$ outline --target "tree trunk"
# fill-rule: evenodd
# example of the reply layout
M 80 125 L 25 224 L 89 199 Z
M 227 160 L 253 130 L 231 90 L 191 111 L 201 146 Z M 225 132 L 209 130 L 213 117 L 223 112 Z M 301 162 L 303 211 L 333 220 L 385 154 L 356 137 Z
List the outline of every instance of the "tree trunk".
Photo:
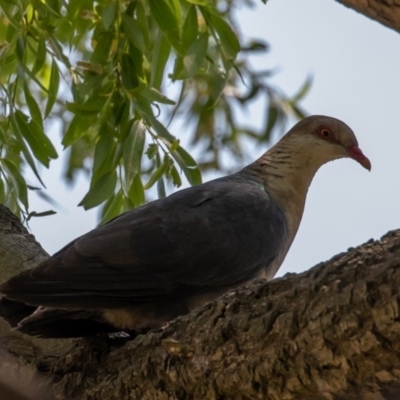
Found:
M 386 26 L 400 33 L 400 0 L 336 0 L 340 3 L 359 12 L 372 19 L 377 21 Z
M 40 340 L 16 333 L 1 331 L 1 350 L 12 354 L 29 367 L 31 377 L 34 369 L 40 372 L 42 379 L 35 375 L 31 385 L 49 380 L 52 393 L 59 399 L 150 399 L 269 399 L 273 400 L 306 399 L 400 399 L 400 327 L 399 298 L 400 276 L 400 230 L 389 233 L 379 241 L 373 241 L 344 253 L 301 274 L 290 274 L 270 282 L 260 281 L 228 293 L 219 299 L 172 322 L 163 330 L 155 331 L 125 343 L 121 340 L 104 337 L 74 340 Z M 4 228 L 4 216 L 8 217 L 8 229 L 0 229 L 0 259 L 1 271 L 14 259 L 14 266 L 36 264 L 45 254 L 15 219 L 0 207 L 0 227 Z M 3 251 L 6 237 L 10 248 L 19 250 Z M 28 257 L 26 248 L 37 248 Z M 5 377 L 0 367 L 0 378 Z M 16 365 L 8 360 L 8 366 Z

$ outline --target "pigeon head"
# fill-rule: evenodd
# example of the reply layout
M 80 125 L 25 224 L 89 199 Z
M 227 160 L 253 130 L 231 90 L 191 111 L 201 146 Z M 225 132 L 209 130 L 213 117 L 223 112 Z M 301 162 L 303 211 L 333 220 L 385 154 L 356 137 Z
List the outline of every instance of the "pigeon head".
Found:
M 290 142 L 293 146 L 299 150 L 304 157 L 304 161 L 314 165 L 317 169 L 325 163 L 337 159 L 347 157 L 353 159 L 369 170 L 371 169 L 371 164 L 369 160 L 363 153 L 359 147 L 357 139 L 350 127 L 340 120 L 330 117 L 318 115 L 314 115 L 306 118 L 295 125 L 282 140 L 283 143 Z

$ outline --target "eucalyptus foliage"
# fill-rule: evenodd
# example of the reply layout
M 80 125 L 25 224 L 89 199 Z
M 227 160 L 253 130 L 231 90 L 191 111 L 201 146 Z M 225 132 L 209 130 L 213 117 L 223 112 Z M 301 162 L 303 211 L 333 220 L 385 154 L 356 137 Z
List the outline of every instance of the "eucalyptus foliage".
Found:
M 247 56 L 250 52 L 266 51 L 268 46 L 261 40 L 243 40 L 233 18 L 235 6 L 251 6 L 250 1 L 183 0 L 0 0 L 0 203 L 4 203 L 15 212 L 31 216 L 47 215 L 51 212 L 29 214 L 28 189 L 44 188 L 39 166 L 49 167 L 51 160 L 58 157 L 55 144 L 60 138 L 52 127 L 55 121 L 61 122 L 62 130 L 61 141 L 68 154 L 65 180 L 73 182 L 77 171 L 86 170 L 90 173 L 90 187 L 80 204 L 87 209 L 101 205 L 103 221 L 109 220 L 123 211 L 145 203 L 145 191 L 156 185 L 160 196 L 165 196 L 165 181 L 181 186 L 181 171 L 191 185 L 201 183 L 201 169 L 222 169 L 220 151 L 223 146 L 239 157 L 243 154 L 239 139 L 246 136 L 258 141 L 269 141 L 272 130 L 283 123 L 289 113 L 302 117 L 298 102 L 309 87 L 307 82 L 295 98 L 289 99 L 268 84 L 269 71 L 253 71 Z M 235 109 L 244 108 L 258 95 L 267 97 L 266 124 L 257 131 L 242 126 L 235 118 Z M 187 127 L 184 135 L 191 135 L 192 146 L 203 149 L 199 164 L 181 145 L 178 134 L 170 132 L 169 125 L 177 118 L 183 118 Z M 27 170 L 32 171 L 38 182 L 26 182 Z M 169 89 L 172 84 L 179 87 L 172 96 Z

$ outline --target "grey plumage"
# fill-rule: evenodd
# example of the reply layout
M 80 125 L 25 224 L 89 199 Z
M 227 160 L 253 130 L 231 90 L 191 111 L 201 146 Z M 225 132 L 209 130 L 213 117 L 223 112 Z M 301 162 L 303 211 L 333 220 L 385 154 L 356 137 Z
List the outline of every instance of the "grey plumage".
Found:
M 299 123 L 275 146 L 254 163 L 235 174 L 180 191 L 164 199 L 157 200 L 137 209 L 130 211 L 76 239 L 33 270 L 21 273 L 1 285 L 0 315 L 20 330 L 33 335 L 47 337 L 74 337 L 121 330 L 138 331 L 162 326 L 167 321 L 219 296 L 228 290 L 258 277 L 272 278 L 283 261 L 297 231 L 301 218 L 308 187 L 318 167 L 329 160 L 346 156 L 354 158 L 366 167 L 370 166 L 368 159 L 354 149 L 358 144 L 350 128 L 340 121 L 327 117 L 313 116 Z M 332 138 L 321 137 L 321 128 L 331 132 Z

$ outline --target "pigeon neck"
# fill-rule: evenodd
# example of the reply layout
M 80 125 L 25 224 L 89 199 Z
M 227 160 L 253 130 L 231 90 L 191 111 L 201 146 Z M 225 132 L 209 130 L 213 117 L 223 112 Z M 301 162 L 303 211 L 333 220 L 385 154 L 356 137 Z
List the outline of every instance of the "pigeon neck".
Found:
M 279 191 L 284 198 L 293 196 L 300 197 L 305 199 L 308 189 L 315 174 L 320 167 L 311 157 L 307 158 L 304 150 L 296 146 L 292 146 L 288 143 L 280 142 L 263 155 L 258 161 L 263 171 L 264 178 L 271 189 Z
M 318 162 L 310 157 L 305 156 L 308 152 L 301 148 L 298 143 L 292 144 L 289 142 L 281 141 L 272 148 L 259 159 L 256 161 L 260 168 L 259 172 L 264 180 L 269 192 L 277 202 L 282 209 L 287 219 L 289 231 L 294 238 L 301 220 L 305 204 L 308 189 L 315 174 L 320 166 Z

